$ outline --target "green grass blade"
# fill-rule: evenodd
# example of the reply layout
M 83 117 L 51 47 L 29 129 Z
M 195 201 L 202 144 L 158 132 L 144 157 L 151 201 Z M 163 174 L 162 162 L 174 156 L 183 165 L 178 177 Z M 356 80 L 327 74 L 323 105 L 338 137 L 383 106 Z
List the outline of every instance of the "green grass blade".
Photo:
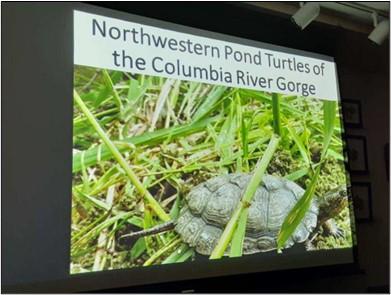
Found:
M 243 97 L 250 97 L 266 103 L 272 103 L 272 97 L 269 95 L 262 92 L 256 91 L 255 90 L 241 89 L 240 91 Z M 281 109 L 285 110 L 295 115 L 302 116 L 304 115 L 304 113 L 296 108 L 292 107 L 288 103 L 280 102 L 280 105 Z
M 329 148 L 326 155 L 328 155 L 335 158 L 336 159 L 340 161 L 344 161 L 345 160 L 342 154 L 342 152 L 337 152 L 330 148 Z
M 281 227 L 277 240 L 277 246 L 280 251 L 283 248 L 286 242 L 294 232 L 307 212 L 310 205 L 315 192 L 317 181 L 320 172 L 321 164 L 316 169 L 311 181 L 304 194 L 300 199 L 295 205 L 285 219 Z
M 170 216 L 163 210 L 159 204 L 138 179 L 137 176 L 129 166 L 126 161 L 116 147 L 109 138 L 82 100 L 75 89 L 74 91 L 74 99 L 75 101 L 86 116 L 91 124 L 108 148 L 120 165 L 125 171 L 129 179 L 136 188 L 141 195 L 146 198 L 152 209 L 158 216 L 161 220 L 166 221 L 170 220 Z
M 171 90 L 174 85 L 175 80 L 171 79 L 167 79 L 162 87 L 156 103 L 155 111 L 154 112 L 151 119 L 150 130 L 152 132 L 155 128 L 159 118 L 163 110 L 164 105 L 169 96 Z
M 217 121 L 218 117 L 212 117 L 197 122 L 179 126 L 174 126 L 166 129 L 162 129 L 151 132 L 145 133 L 141 135 L 128 138 L 123 140 L 125 144 L 117 147 L 120 153 L 129 149 L 126 144 L 131 144 L 135 146 L 146 145 L 152 145 L 164 141 L 169 137 L 173 139 L 194 133 L 204 129 L 207 125 Z M 75 154 L 73 157 L 73 173 L 80 171 L 82 168 L 82 153 L 84 153 L 84 166 L 87 167 L 94 165 L 98 162 L 104 160 L 109 160 L 113 158 L 113 155 L 105 145 L 98 145 L 100 146 Z
M 336 103 L 337 102 L 333 101 L 324 100 L 323 102 L 324 122 L 324 136 L 323 149 L 321 157 L 323 159 L 326 154 L 333 134 L 336 115 Z
M 239 218 L 238 224 L 233 236 L 231 244 L 231 248 L 230 257 L 237 257 L 242 256 L 244 238 L 245 234 L 247 221 L 248 211 L 247 205 L 242 211 Z M 275 135 L 281 136 L 281 130 L 280 107 L 280 98 L 277 93 L 273 93 L 272 96 L 273 123 L 273 127 Z M 263 176 L 263 173 L 260 177 L 259 182 L 254 182 L 253 185 L 255 189 L 258 187 L 261 180 Z M 255 191 L 250 194 L 252 195 L 256 192 Z M 257 171 L 254 172 L 257 173 Z
M 284 178 L 288 180 L 295 181 L 306 175 L 310 172 L 310 168 L 308 166 L 307 168 L 303 168 L 291 173 L 290 174 L 285 176 Z
M 144 238 L 141 238 L 137 240 L 137 241 L 133 246 L 130 252 L 130 255 L 132 259 L 136 259 L 142 255 L 145 252 L 146 248 L 146 244 Z
M 244 193 L 242 198 L 226 226 L 216 246 L 211 254 L 210 259 L 216 259 L 221 258 L 224 254 L 227 247 L 230 242 L 237 225 L 240 216 L 243 209 L 249 207 L 252 198 L 262 179 L 268 165 L 278 145 L 280 139 L 277 135 L 273 135 L 263 156 L 258 162 L 254 171 L 253 175 L 250 180 Z
M 148 266 L 152 264 L 154 262 L 161 256 L 173 248 L 181 242 L 181 240 L 180 238 L 176 238 L 171 241 L 165 246 L 160 249 L 151 256 L 143 265 L 144 266 Z
M 162 264 L 168 264 L 177 262 L 184 254 L 185 253 L 190 249 L 188 245 L 184 243 L 183 243 L 174 251 L 164 260 L 163 260 Z
M 123 219 L 129 219 L 132 214 L 132 212 L 124 212 L 119 214 L 112 217 L 108 218 L 102 222 L 97 223 L 96 226 L 81 236 L 78 235 L 80 238 L 76 241 L 72 243 L 72 247 L 75 248 L 81 243 L 88 241 L 98 236 L 101 231 L 106 228 L 112 225 L 117 221 Z
M 74 193 L 75 194 L 80 194 L 80 197 L 86 198 L 88 200 L 92 203 L 97 207 L 106 211 L 110 210 L 111 208 L 111 207 L 107 205 L 107 203 L 103 201 L 86 194 L 80 191 L 76 192 L 75 190 Z
M 307 149 L 306 149 L 304 144 L 301 139 L 296 132 L 293 127 L 292 127 L 288 125 L 286 127 L 291 136 L 298 148 L 300 152 L 300 153 L 304 160 L 307 166 L 310 166 L 310 157 L 309 157 Z
M 193 121 L 197 121 L 203 118 L 212 111 L 226 90 L 228 88 L 224 86 L 217 86 L 214 91 L 211 92 L 205 99 L 205 100 L 193 115 Z
M 244 237 L 245 237 L 247 220 L 248 214 L 248 208 L 244 208 L 242 212 L 238 222 L 238 224 L 232 239 L 231 246 L 230 257 L 238 257 L 242 256 Z
M 143 229 L 148 229 L 152 227 L 153 227 L 154 223 L 152 211 L 150 207 L 145 205 L 143 215 L 144 215 L 143 224 Z M 153 250 L 153 236 L 145 236 L 144 239 L 146 247 L 147 252 L 150 256 L 152 254 Z
M 111 213 L 109 210 L 102 215 L 90 224 L 86 226 L 77 232 L 73 235 L 72 234 L 71 241 L 72 247 L 76 247 L 74 245 L 76 241 L 83 237 L 94 228 L 103 221 L 107 219 Z
M 280 109 L 280 99 L 279 94 L 275 93 L 273 93 L 272 96 L 272 101 L 273 119 L 273 125 L 274 133 L 280 136 L 281 136 L 281 128 Z
M 119 108 L 121 111 L 122 109 L 122 103 L 121 98 L 120 98 L 118 93 L 114 87 L 113 81 L 112 80 L 107 70 L 102 70 L 104 79 L 107 86 L 113 94 L 114 100 L 116 104 Z
M 135 102 L 144 94 L 147 88 L 148 84 L 147 82 L 146 85 L 140 85 L 139 81 L 134 79 L 130 79 L 128 92 L 127 96 L 128 100 L 134 103 Z
M 286 242 L 294 232 L 297 227 L 305 215 L 309 207 L 315 192 L 316 184 L 317 180 L 319 176 L 320 170 L 323 165 L 319 165 L 316 169 L 310 183 L 301 199 L 297 202 L 285 219 L 282 226 L 277 239 L 278 248 L 279 250 L 283 248 Z M 336 112 L 336 102 L 324 100 L 323 104 L 324 126 L 324 133 L 323 150 L 321 156 L 321 163 L 323 162 L 325 157 L 328 153 L 328 150 L 332 136 L 334 131 L 334 127 Z
M 180 207 L 181 201 L 179 195 L 178 195 L 175 200 L 174 204 L 171 209 L 169 215 L 170 213 L 170 215 L 172 219 L 176 219 L 178 216 L 180 211 Z
M 110 185 L 110 182 L 115 181 L 120 175 L 119 170 L 118 172 L 117 166 L 113 166 L 102 175 L 97 182 L 93 185 L 89 191 L 83 193 L 85 193 L 91 195 L 95 195 L 106 188 Z
M 230 113 L 225 120 L 216 140 L 216 149 L 220 151 L 221 155 L 221 160 L 223 161 L 232 157 L 233 153 L 233 147 L 235 146 L 236 124 L 236 118 L 233 107 L 233 103 L 231 103 L 230 108 Z
M 191 248 L 189 248 L 186 252 L 181 255 L 176 262 L 178 263 L 183 262 L 187 260 L 193 256 L 194 254 L 194 250 Z
M 247 172 L 249 168 L 248 159 L 249 155 L 248 146 L 248 141 L 249 127 L 251 127 L 251 121 L 249 122 L 243 117 L 242 116 L 241 129 L 241 133 L 242 149 L 243 153 L 242 157 L 244 165 L 244 167 L 245 165 Z

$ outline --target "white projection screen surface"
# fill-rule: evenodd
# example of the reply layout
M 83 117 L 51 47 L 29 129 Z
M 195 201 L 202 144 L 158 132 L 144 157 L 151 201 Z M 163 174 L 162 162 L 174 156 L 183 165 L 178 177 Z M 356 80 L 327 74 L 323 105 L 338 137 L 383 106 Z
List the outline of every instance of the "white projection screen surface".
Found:
M 203 31 L 151 22 L 130 16 L 121 19 L 74 10 L 74 89 L 72 218 L 70 274 L 119 269 L 139 269 L 143 266 L 163 268 L 169 264 L 216 263 L 218 259 L 237 261 L 246 257 L 269 260 L 265 268 L 280 268 L 279 255 L 286 261 L 300 257 L 306 260 L 314 254 L 328 255 L 329 251 L 350 250 L 353 244 L 352 219 L 343 151 L 342 126 L 336 67 L 334 59 L 251 41 L 219 35 L 213 38 Z M 340 263 L 338 255 L 325 263 Z

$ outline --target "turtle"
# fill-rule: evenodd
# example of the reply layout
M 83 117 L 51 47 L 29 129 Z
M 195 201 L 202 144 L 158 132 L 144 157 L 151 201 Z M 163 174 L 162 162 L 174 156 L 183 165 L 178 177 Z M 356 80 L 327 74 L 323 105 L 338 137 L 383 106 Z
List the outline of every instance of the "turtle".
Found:
M 149 229 L 131 233 L 121 237 L 139 237 L 154 234 L 168 230 L 175 230 L 186 244 L 194 248 L 196 252 L 202 255 L 210 255 L 215 247 L 225 227 L 239 202 L 244 191 L 251 178 L 252 174 L 240 173 L 231 173 L 212 178 L 193 187 L 185 197 L 183 206 L 180 210 L 178 218 Z M 243 255 L 270 251 L 277 248 L 277 237 L 285 218 L 304 193 L 304 189 L 294 182 L 278 176 L 264 175 L 261 183 L 257 189 L 249 206 L 245 235 L 243 243 Z M 337 228 L 333 220 L 348 204 L 347 192 L 346 187 L 342 185 L 311 201 L 309 208 L 299 225 L 285 244 L 283 248 L 288 248 L 297 243 L 306 243 L 308 250 L 311 246 L 311 241 L 319 231 L 321 227 L 330 234 L 340 236 L 344 233 Z M 226 254 L 230 253 L 228 247 Z

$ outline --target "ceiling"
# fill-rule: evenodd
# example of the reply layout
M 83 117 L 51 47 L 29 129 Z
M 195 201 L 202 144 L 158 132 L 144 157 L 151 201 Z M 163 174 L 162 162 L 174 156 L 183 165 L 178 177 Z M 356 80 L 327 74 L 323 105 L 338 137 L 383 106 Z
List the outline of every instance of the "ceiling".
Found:
M 383 20 L 385 18 L 389 18 L 389 14 L 390 8 L 389 2 L 319 2 L 320 6 L 332 11 L 336 12 L 358 22 L 361 22 L 367 24 L 373 24 L 372 12 L 377 12 L 379 21 Z
M 318 2 L 321 7 L 320 14 L 315 21 L 344 28 L 344 29 L 363 33 L 367 34 L 373 30 L 373 12 L 377 13 L 379 22 L 385 19 L 389 19 L 390 9 L 390 2 L 352 2 L 354 1 L 338 2 L 325 1 L 323 2 Z M 246 2 L 249 6 L 255 7 L 289 15 L 293 15 L 300 7 L 300 2 L 284 2 Z
M 390 10 L 390 3 L 387 1 L 376 2 L 372 1 L 374 2 L 355 2 L 353 3 L 358 3 L 369 7 L 384 11 L 385 12 L 389 12 Z

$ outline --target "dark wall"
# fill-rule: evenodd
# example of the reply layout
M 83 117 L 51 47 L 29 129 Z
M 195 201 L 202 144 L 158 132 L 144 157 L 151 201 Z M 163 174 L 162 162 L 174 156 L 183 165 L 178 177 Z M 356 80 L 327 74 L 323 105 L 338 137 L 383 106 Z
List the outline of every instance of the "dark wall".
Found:
M 350 175 L 353 182 L 371 182 L 372 198 L 373 220 L 369 222 L 361 223 L 357 223 L 358 239 L 358 256 L 361 267 L 366 271 L 367 275 L 366 279 L 369 286 L 382 285 L 389 281 L 389 196 L 390 198 L 389 185 L 385 171 L 386 167 L 384 153 L 384 144 L 389 141 L 389 87 L 388 76 L 380 72 L 359 71 L 345 66 L 341 67 L 340 74 L 342 94 L 344 98 L 360 100 L 362 107 L 362 114 L 363 128 L 347 128 L 347 134 L 365 136 L 367 141 L 368 159 L 368 163 L 369 175 Z
M 389 141 L 389 40 L 380 46 L 371 43 L 366 35 L 319 23 L 313 23 L 303 31 L 296 28 L 286 16 L 247 7 L 237 3 L 131 3 L 101 3 L 97 5 L 198 28 L 279 45 L 333 56 L 336 60 L 340 82 L 341 99 L 361 100 L 363 116 L 363 128 L 357 129 L 346 128 L 346 134 L 363 135 L 367 138 L 368 150 L 369 174 L 358 176 L 352 175 L 352 181 L 360 181 L 371 182 L 372 188 L 373 218 L 371 222 L 357 224 L 358 254 L 358 262 L 364 274 L 344 275 L 331 278 L 326 274 L 322 279 L 306 280 L 301 282 L 290 280 L 286 285 L 287 289 L 276 288 L 280 291 L 348 291 L 355 292 L 385 288 L 389 285 L 389 182 L 386 177 L 383 145 Z M 255 274 L 245 277 L 235 277 L 241 281 L 245 280 L 246 287 L 242 288 L 235 284 L 229 284 L 236 278 L 213 279 L 185 282 L 175 288 L 167 284 L 134 289 L 138 291 L 147 290 L 179 290 L 188 288 L 197 290 L 234 291 L 270 291 L 275 289 L 259 284 L 260 276 Z

